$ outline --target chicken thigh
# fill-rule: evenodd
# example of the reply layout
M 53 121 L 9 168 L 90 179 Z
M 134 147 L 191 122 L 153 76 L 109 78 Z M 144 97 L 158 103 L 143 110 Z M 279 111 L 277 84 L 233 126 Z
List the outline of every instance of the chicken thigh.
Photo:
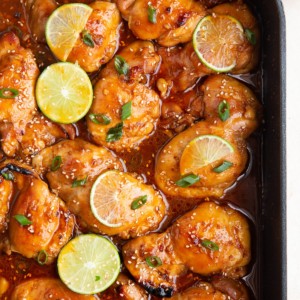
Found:
M 251 255 L 249 227 L 246 218 L 240 213 L 227 206 L 220 206 L 212 202 L 204 202 L 195 209 L 187 213 L 180 218 L 162 234 L 152 234 L 134 239 L 125 244 L 122 251 L 125 265 L 135 279 L 151 293 L 156 295 L 169 297 L 175 292 L 191 284 L 196 278 L 192 276 L 191 272 L 206 276 L 224 273 L 233 278 L 238 278 L 243 276 L 246 271 L 245 267 L 250 261 Z
M 74 218 L 66 208 L 61 199 L 49 191 L 47 184 L 38 178 L 38 177 L 28 166 L 17 163 L 13 161 L 5 161 L 1 167 L 1 174 L 7 178 L 4 174 L 9 174 L 9 179 L 5 179 L 11 182 L 10 188 L 14 198 L 10 212 L 8 226 L 9 242 L 12 251 L 17 252 L 28 258 L 35 258 L 39 259 L 40 255 L 44 257 L 43 263 L 50 264 L 58 254 L 60 250 L 68 241 L 72 236 L 75 223 Z M 6 194 L 2 194 L 1 202 L 7 198 Z
M 117 0 L 117 4 L 124 18 L 128 20 L 128 25 L 134 35 L 143 40 L 151 40 L 156 39 L 159 44 L 165 46 L 173 46 L 191 40 L 192 34 L 198 22 L 206 13 L 205 9 L 199 2 L 192 0 L 167 1 L 157 0 L 151 2 L 144 0 L 127 1 Z
M 149 42 L 138 41 L 128 46 L 118 54 L 128 63 L 128 76 L 119 75 L 115 67 L 115 62 L 111 61 L 105 69 L 100 73 L 101 79 L 95 84 L 95 97 L 87 119 L 88 129 L 92 136 L 93 141 L 96 143 L 118 151 L 125 150 L 129 150 L 136 147 L 155 130 L 160 114 L 160 99 L 155 91 L 151 89 L 141 82 L 149 74 L 153 74 L 156 70 L 160 61 L 159 56 L 155 53 L 153 44 Z M 121 112 L 126 104 L 128 116 L 125 119 Z M 91 119 L 91 115 L 96 118 L 105 117 L 107 121 Z

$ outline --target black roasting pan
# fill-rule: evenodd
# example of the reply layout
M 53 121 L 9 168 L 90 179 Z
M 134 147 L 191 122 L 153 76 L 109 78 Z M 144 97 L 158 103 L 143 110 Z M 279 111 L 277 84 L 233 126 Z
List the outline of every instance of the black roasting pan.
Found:
M 252 0 L 251 2 L 258 13 L 262 26 L 262 100 L 264 107 L 264 123 L 262 150 L 263 155 L 262 164 L 262 194 L 259 218 L 260 226 L 258 251 L 260 251 L 259 284 L 259 299 L 264 300 L 283 300 L 287 299 L 287 278 L 286 255 L 286 43 L 285 18 L 282 4 L 280 0 Z

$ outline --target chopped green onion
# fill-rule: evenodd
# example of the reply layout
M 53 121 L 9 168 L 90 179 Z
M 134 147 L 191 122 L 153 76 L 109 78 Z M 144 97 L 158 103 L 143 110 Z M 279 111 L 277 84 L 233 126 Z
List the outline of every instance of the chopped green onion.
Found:
M 162 265 L 162 262 L 160 258 L 156 256 L 148 256 L 148 258 L 147 256 L 145 260 L 147 264 L 147 265 L 153 268 L 154 268 L 158 267 Z
M 106 136 L 106 141 L 109 142 L 113 142 L 118 140 L 122 137 L 123 131 L 122 133 L 123 127 L 123 122 L 119 123 L 116 126 L 109 129 Z
M 215 243 L 209 240 L 206 239 L 201 241 L 201 245 L 208 249 L 213 251 L 217 251 L 219 250 L 219 246 Z
M 135 199 L 131 204 L 131 209 L 134 210 L 135 210 L 139 208 L 144 205 L 147 201 L 147 195 L 142 195 L 144 196 L 141 196 Z
M 61 156 L 57 156 L 53 158 L 50 169 L 52 170 L 50 171 L 55 171 L 59 169 L 62 163 L 62 160 Z
M 12 172 L 9 172 L 5 173 L 1 173 L 1 174 L 5 180 L 12 181 L 14 180 L 14 176 Z
M 182 178 L 175 182 L 176 184 L 177 185 L 181 187 L 187 187 L 192 185 L 196 183 L 200 180 L 200 177 L 198 175 L 192 174 L 190 174 Z
M 217 173 L 221 173 L 225 171 L 231 167 L 234 164 L 228 161 L 224 161 L 222 164 L 217 167 L 216 167 L 212 170 Z
M 102 278 L 100 276 L 96 275 L 95 277 L 95 281 L 98 281 Z
M 0 98 L 8 99 L 12 99 L 18 96 L 19 95 L 19 91 L 17 89 L 9 88 L 4 88 L 0 89 Z
M 132 101 L 130 101 L 126 103 L 122 106 L 121 118 L 122 120 L 123 121 L 130 117 L 131 115 L 131 113 Z
M 218 106 L 218 110 L 219 116 L 222 121 L 226 121 L 230 116 L 230 108 L 228 102 L 226 100 L 222 100 Z
M 37 261 L 39 265 L 43 265 L 47 263 L 48 259 L 48 254 L 45 250 L 41 250 L 38 254 L 37 259 Z
M 256 37 L 254 33 L 254 32 L 247 28 L 246 30 L 245 28 L 245 34 L 248 40 L 252 45 L 256 45 L 257 42 Z
M 114 64 L 115 68 L 120 75 L 127 75 L 129 70 L 129 66 L 125 59 L 121 56 L 120 55 L 116 55 L 114 60 Z
M 155 24 L 157 23 L 157 17 L 156 19 L 157 12 L 156 8 L 155 8 L 150 4 L 148 4 L 148 19 L 150 23 Z
M 83 43 L 90 47 L 94 48 L 95 44 L 91 35 L 87 30 L 83 30 L 82 33 L 82 37 Z
M 94 123 L 97 124 L 102 124 L 106 125 L 110 124 L 111 120 L 108 116 L 98 113 L 100 114 L 90 114 L 88 115 L 90 120 Z
M 15 218 L 18 223 L 22 226 L 24 226 L 31 225 L 32 223 L 32 221 L 31 221 L 26 217 L 24 215 L 18 214 L 19 215 L 14 215 L 13 218 Z
M 83 186 L 86 184 L 87 180 L 87 176 L 83 179 L 79 180 L 75 180 L 72 184 L 72 188 L 76 187 Z

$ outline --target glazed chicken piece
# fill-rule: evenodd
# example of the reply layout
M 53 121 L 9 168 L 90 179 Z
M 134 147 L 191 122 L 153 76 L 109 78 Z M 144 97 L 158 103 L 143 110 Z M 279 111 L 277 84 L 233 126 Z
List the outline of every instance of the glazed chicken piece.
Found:
M 95 84 L 94 95 L 94 100 L 87 119 L 88 128 L 94 142 L 117 151 L 134 149 L 155 130 L 160 114 L 160 99 L 156 92 L 145 85 L 147 82 L 147 75 L 153 74 L 156 70 L 160 62 L 160 58 L 155 52 L 153 44 L 149 42 L 139 41 L 128 46 L 118 54 L 128 63 L 128 76 L 119 75 L 114 65 L 115 61 L 111 61 L 105 69 L 100 73 L 101 79 Z M 130 105 L 129 114 L 127 118 L 122 121 L 122 108 L 125 104 Z M 101 117 L 92 121 L 89 116 Z M 103 122 L 103 116 L 108 119 L 108 122 Z
M 248 300 L 249 298 L 248 293 L 245 286 L 239 281 L 224 277 L 221 277 L 217 279 L 213 279 L 210 283 L 201 281 L 197 283 L 193 286 L 180 293 L 179 293 L 168 299 L 175 300 L 236 300 Z
M 29 163 L 31 156 L 35 154 L 45 147 L 54 143 L 59 139 L 75 136 L 75 129 L 70 125 L 61 126 L 48 120 L 38 112 L 34 94 L 35 84 L 39 71 L 33 55 L 31 51 L 20 46 L 19 38 L 11 32 L 0 37 L 0 72 L 2 76 L 0 78 L 0 90 L 4 92 L 0 96 L 0 130 L 2 149 L 7 156 L 19 156 Z M 14 98 L 12 93 L 2 89 L 13 89 L 18 95 Z
M 5 180 L 10 180 L 9 191 L 1 195 L 1 203 L 7 198 L 6 194 L 11 194 L 15 197 L 10 213 L 8 227 L 9 240 L 11 251 L 17 252 L 28 258 L 38 258 L 41 251 L 47 252 L 47 259 L 44 263 L 48 264 L 52 262 L 58 254 L 61 248 L 66 244 L 73 234 L 74 223 L 74 219 L 66 208 L 61 199 L 49 191 L 47 184 L 38 178 L 38 177 L 28 166 L 17 163 L 14 161 L 5 161 L 1 167 L 1 173 L 3 178 L 7 178 L 4 174 L 9 174 L 10 178 Z M 20 221 L 18 217 L 23 219 Z M 25 225 L 23 222 L 25 218 Z
M 31 34 L 34 40 L 41 42 L 45 42 L 45 29 L 47 20 L 50 15 L 57 7 L 55 0 L 24 0 L 23 3 L 25 9 L 27 22 Z
M 54 299 L 75 300 L 73 299 L 80 300 L 94 300 L 99 299 L 93 295 L 81 295 L 70 290 L 58 279 L 50 278 L 36 278 L 34 279 L 28 280 L 21 283 L 15 287 L 11 296 L 10 300 L 45 300 Z
M 67 140 L 45 149 L 33 159 L 33 165 L 39 173 L 45 173 L 50 185 L 51 189 L 57 193 L 66 203 L 67 207 L 79 218 L 83 226 L 94 232 L 99 232 L 111 235 L 118 235 L 125 239 L 143 234 L 158 227 L 165 214 L 165 205 L 161 196 L 150 186 L 130 176 L 132 183 L 136 186 L 131 193 L 142 190 L 147 196 L 147 204 L 140 209 L 134 210 L 129 208 L 125 210 L 127 214 L 121 225 L 116 227 L 109 227 L 99 222 L 93 215 L 90 205 L 90 194 L 93 183 L 100 174 L 108 170 L 116 169 L 122 171 L 123 169 L 123 164 L 114 154 L 105 148 L 99 147 L 79 139 L 73 141 Z M 61 166 L 55 171 L 51 171 L 51 167 L 53 160 L 59 156 L 61 160 Z M 82 185 L 74 186 L 74 182 L 80 180 L 86 181 Z M 124 189 L 126 190 L 127 179 L 123 178 L 122 184 L 124 184 Z M 133 196 L 128 192 L 128 197 Z
M 245 141 L 241 138 L 233 134 L 232 131 L 226 128 L 221 124 L 217 126 L 207 121 L 201 121 L 184 131 L 180 133 L 168 142 L 161 150 L 157 156 L 155 170 L 155 180 L 157 185 L 166 195 L 175 196 L 180 196 L 190 198 L 221 197 L 225 189 L 231 186 L 244 171 L 248 158 L 247 150 Z M 203 135 L 215 135 L 224 139 L 233 147 L 234 151 L 222 159 L 231 162 L 232 166 L 226 170 L 220 173 L 214 172 L 213 169 L 223 163 L 219 160 L 200 167 L 192 172 L 182 166 L 186 165 L 186 157 L 182 158 L 183 152 L 188 144 L 196 138 Z M 193 173 L 199 176 L 200 180 L 196 183 L 187 187 L 181 187 L 175 183 L 189 173 Z
M 257 66 L 259 58 L 260 44 L 260 34 L 259 25 L 255 17 L 248 6 L 242 1 L 238 1 L 231 3 L 226 3 L 218 5 L 212 8 L 211 11 L 212 14 L 221 15 L 228 15 L 233 17 L 239 21 L 245 30 L 247 29 L 251 31 L 254 35 L 255 39 L 255 43 L 253 44 L 246 39 L 243 44 L 239 46 L 236 50 L 236 65 L 234 69 L 229 73 L 238 74 L 242 74 L 247 73 L 255 69 Z
M 101 293 L 101 299 L 104 300 L 118 299 L 129 300 L 147 300 L 148 298 L 148 294 L 145 290 L 132 280 L 128 278 L 128 277 L 121 273 L 120 274 L 113 285 L 106 291 L 103 293 Z
M 139 284 L 143 286 L 149 293 L 159 297 L 169 297 L 176 291 L 192 284 L 194 279 L 191 273 L 174 251 L 174 246 L 169 231 L 162 233 L 154 233 L 136 238 L 124 245 L 122 250 L 124 261 L 126 267 Z
M 79 139 L 73 140 L 65 140 L 43 150 L 33 159 L 32 164 L 39 174 L 45 174 L 51 188 L 55 192 L 65 201 L 68 208 L 73 213 L 78 216 L 83 226 L 87 227 L 93 231 L 99 232 L 101 225 L 94 216 L 91 211 L 89 198 L 92 185 L 98 175 L 107 170 L 112 169 L 118 169 L 123 170 L 122 162 L 111 152 L 105 148 L 99 147 Z M 77 180 L 78 185 L 74 184 Z M 84 184 L 80 184 L 82 180 Z
M 1 201 L 0 210 L 0 234 L 5 232 L 7 230 L 8 222 L 8 214 L 10 206 L 10 204 L 12 200 L 12 193 L 13 189 L 12 182 L 9 180 L 5 180 L 4 176 L 7 174 L 9 177 L 8 173 L 3 172 L 6 174 L 1 174 L 0 179 L 0 197 Z
M 246 139 L 252 132 L 254 132 L 259 125 L 262 117 L 262 109 L 260 104 L 252 91 L 246 86 L 234 78 L 224 75 L 212 75 L 214 76 L 209 76 L 201 86 L 201 90 L 203 91 L 203 99 L 205 107 L 204 114 L 204 118 L 208 121 L 215 124 L 223 124 L 225 128 L 232 130 L 236 134 Z M 218 108 L 225 100 L 229 107 L 230 113 L 229 117 L 226 121 L 222 121 L 219 116 Z
M 193 86 L 203 76 L 216 73 L 203 65 L 194 50 L 192 42 L 190 42 L 182 47 L 171 49 L 160 48 L 159 53 L 162 58 L 162 62 L 158 77 L 160 80 L 164 80 L 169 91 L 173 94 L 180 91 L 183 91 Z M 259 41 L 260 35 L 257 21 L 248 7 L 248 6 L 240 1 L 229 3 L 219 5 L 208 11 L 209 14 L 224 15 L 229 15 L 239 20 L 245 31 L 247 28 L 254 33 L 256 44 L 254 45 L 244 36 L 239 45 L 234 45 L 234 54 L 236 61 L 236 66 L 229 73 L 238 74 L 248 73 L 256 68 L 259 56 Z
M 117 50 L 119 45 L 119 29 L 121 22 L 121 18 L 118 10 L 115 4 L 113 3 L 102 1 L 95 1 L 89 5 L 93 10 L 87 22 L 85 29 L 91 36 L 94 42 L 94 47 L 91 47 L 85 44 L 81 36 L 78 38 L 76 43 L 67 58 L 67 61 L 75 63 L 76 61 L 85 71 L 90 72 L 97 71 L 101 66 L 109 61 Z
M 36 105 L 34 93 L 35 82 L 39 74 L 39 71 L 33 55 L 31 51 L 20 46 L 19 38 L 14 33 L 10 32 L 5 34 L 0 37 L 0 71 L 1 75 L 0 80 L 0 90 L 4 92 L 0 96 L 0 132 L 2 140 L 2 150 L 9 156 L 14 156 L 18 147 L 18 141 L 21 137 L 25 129 L 26 125 L 33 117 L 36 111 Z M 10 91 L 5 92 L 5 89 L 10 89 Z
M 111 59 L 118 48 L 119 44 L 119 29 L 121 22 L 121 18 L 118 9 L 114 3 L 103 1 L 96 1 L 88 5 L 93 9 L 84 30 L 90 34 L 93 41 L 93 46 L 86 45 L 83 40 L 83 32 L 78 38 L 75 44 L 68 55 L 65 59 L 70 62 L 77 62 L 85 71 L 90 72 L 97 71 L 100 67 Z M 24 4 L 27 15 L 27 19 L 28 25 L 32 34 L 33 38 L 39 42 L 45 42 L 45 28 L 48 18 L 53 11 L 58 7 L 54 0 L 25 0 Z
M 144 0 L 137 0 L 127 1 L 117 0 L 117 4 L 124 18 L 128 20 L 128 26 L 136 37 L 145 40 L 151 40 L 155 39 L 161 46 L 172 46 L 189 41 L 196 26 L 199 21 L 206 13 L 205 9 L 199 2 L 191 0 L 185 0 L 173 1 L 169 0 L 165 1 L 157 0 L 151 2 Z
M 175 221 L 173 225 L 167 229 L 165 233 L 159 234 L 152 234 L 134 239 L 125 244 L 122 251 L 125 265 L 135 279 L 151 293 L 161 297 L 169 297 L 175 292 L 182 289 L 185 285 L 190 286 L 193 281 L 193 277 L 191 272 L 206 276 L 210 276 L 216 274 L 226 273 L 229 277 L 236 278 L 244 276 L 246 271 L 245 267 L 250 261 L 251 256 L 249 227 L 246 218 L 240 213 L 227 206 L 220 206 L 212 202 L 204 202 L 195 209 L 187 213 Z

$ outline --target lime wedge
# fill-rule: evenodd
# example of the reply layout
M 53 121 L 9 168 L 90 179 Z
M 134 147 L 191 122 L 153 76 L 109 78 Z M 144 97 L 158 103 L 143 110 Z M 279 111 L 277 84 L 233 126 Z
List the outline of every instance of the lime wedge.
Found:
M 120 258 L 116 247 L 106 238 L 93 234 L 87 234 L 83 235 L 80 235 L 73 239 L 63 247 L 58 257 L 57 265 L 60 278 L 67 286 L 71 290 L 80 294 L 95 294 L 106 290 L 116 279 L 120 271 Z
M 195 29 L 193 36 L 193 46 L 195 51 L 203 64 L 214 71 L 219 72 L 227 72 L 233 69 L 236 64 L 236 53 L 238 46 L 244 43 L 245 39 L 243 27 L 239 21 L 232 17 L 227 15 L 208 15 L 200 20 L 200 21 Z
M 51 14 L 47 22 L 45 30 L 46 40 L 49 47 L 53 53 L 58 59 L 62 61 L 66 61 L 75 44 L 81 33 L 84 29 L 88 20 L 88 19 L 92 12 L 92 8 L 85 4 L 77 3 L 73 3 L 71 4 L 66 4 L 59 7 Z
M 180 174 L 187 174 L 191 173 L 198 174 L 199 169 L 217 161 L 224 159 L 229 155 L 235 151 L 231 144 L 222 138 L 218 136 L 214 135 L 203 135 L 197 137 L 189 142 L 186 146 L 182 153 L 180 160 Z
M 93 90 L 91 82 L 88 76 L 83 69 L 82 69 L 77 65 L 65 62 L 49 65 L 42 73 L 38 79 L 36 86 L 36 95 L 37 103 L 40 109 L 47 117 L 55 122 L 68 124 L 78 121 L 86 115 L 92 103 L 93 97 Z

